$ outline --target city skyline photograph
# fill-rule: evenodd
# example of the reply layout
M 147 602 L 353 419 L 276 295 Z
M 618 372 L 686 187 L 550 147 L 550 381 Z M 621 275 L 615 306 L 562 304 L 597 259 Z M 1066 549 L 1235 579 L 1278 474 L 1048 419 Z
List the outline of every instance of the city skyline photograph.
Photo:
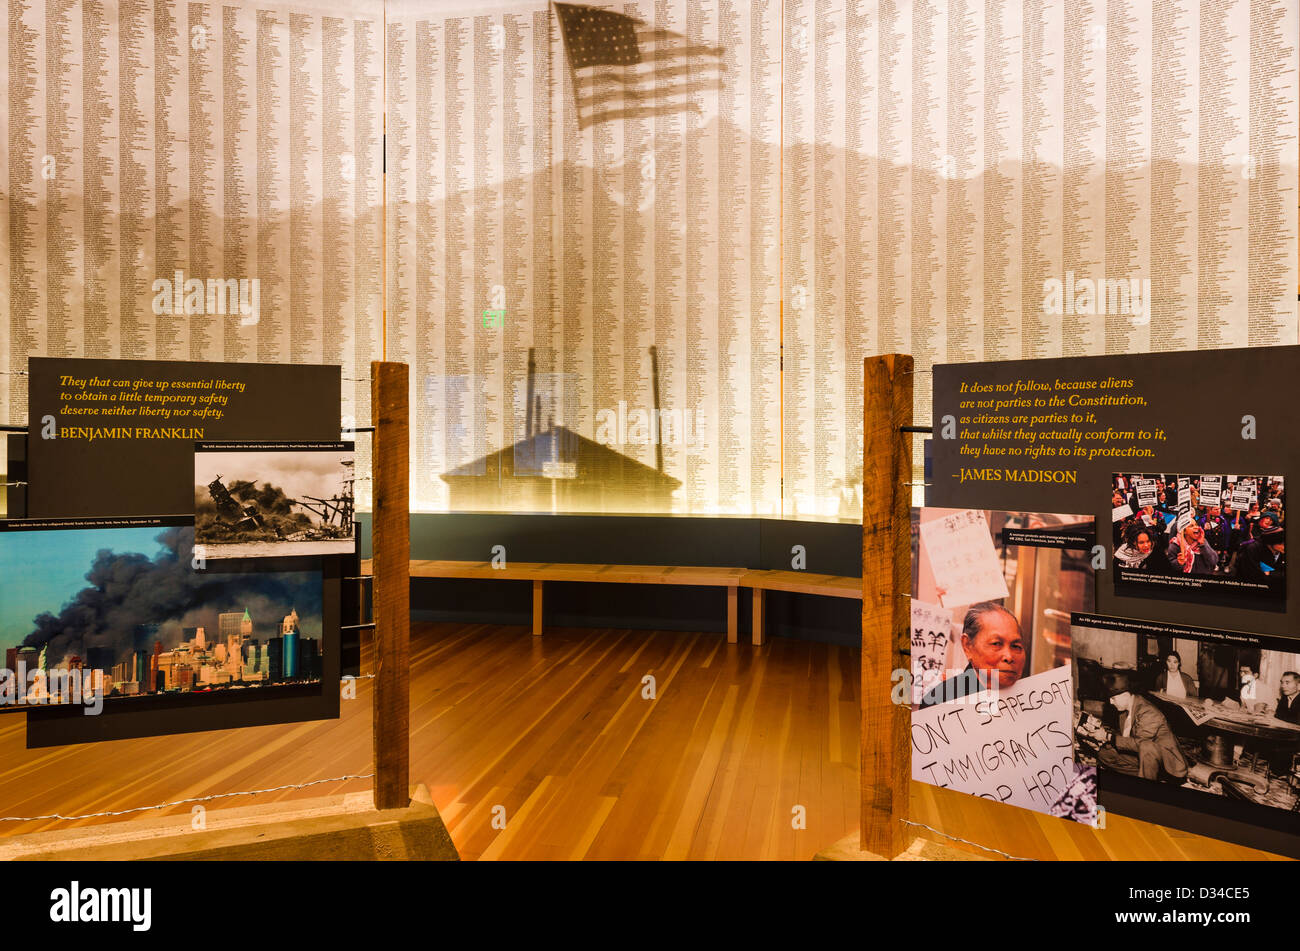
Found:
M 0 533 L 0 571 L 8 582 L 0 596 L 0 645 L 5 651 L 6 669 L 15 670 L 20 659 L 28 670 L 73 667 L 103 670 L 108 696 L 130 696 L 314 681 L 320 677 L 322 634 L 322 582 L 320 572 L 223 572 L 192 567 L 193 529 L 188 525 L 101 526 L 76 523 L 29 526 L 10 521 Z

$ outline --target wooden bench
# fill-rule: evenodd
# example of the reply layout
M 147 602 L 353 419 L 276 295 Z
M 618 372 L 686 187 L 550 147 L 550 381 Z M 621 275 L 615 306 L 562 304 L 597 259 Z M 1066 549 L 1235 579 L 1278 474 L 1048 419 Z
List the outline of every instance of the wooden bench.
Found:
M 678 585 L 727 588 L 727 642 L 738 642 L 738 597 L 741 586 L 753 589 L 753 645 L 762 645 L 764 641 L 763 618 L 765 591 L 773 590 L 862 600 L 861 578 L 812 574 L 796 571 L 756 570 L 726 567 L 662 566 L 506 562 L 503 566 L 484 561 L 411 560 L 410 573 L 412 578 L 532 581 L 532 634 L 542 635 L 543 597 L 546 581 Z M 363 563 L 363 573 L 370 573 L 369 561 Z
M 742 575 L 740 586 L 752 588 L 752 642 L 755 646 L 764 644 L 764 600 L 766 591 L 778 591 L 862 600 L 863 595 L 861 578 L 843 576 L 812 574 L 801 571 L 769 570 L 749 570 Z

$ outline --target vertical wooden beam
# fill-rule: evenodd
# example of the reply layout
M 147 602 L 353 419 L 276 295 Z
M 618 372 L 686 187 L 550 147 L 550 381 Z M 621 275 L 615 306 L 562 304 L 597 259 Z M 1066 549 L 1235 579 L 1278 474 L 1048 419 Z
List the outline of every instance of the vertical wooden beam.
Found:
M 900 854 L 914 837 L 904 820 L 908 818 L 910 789 L 909 723 L 910 705 L 892 703 L 895 670 L 911 668 L 903 649 L 908 646 L 910 567 L 911 436 L 900 429 L 912 423 L 914 365 L 911 356 L 892 354 L 865 359 L 863 470 L 863 590 L 861 688 L 861 849 L 890 859 Z
M 406 808 L 409 804 L 409 628 L 410 618 L 409 445 L 408 366 L 400 363 L 372 362 L 373 467 L 373 586 L 375 629 L 375 668 L 373 730 L 375 774 L 374 789 L 375 808 L 380 810 Z
M 534 636 L 541 636 L 543 631 L 543 591 L 544 581 L 535 579 L 532 583 L 532 632 Z
M 751 639 L 754 646 L 761 646 L 764 642 L 764 590 L 755 586 L 752 591 L 752 635 Z

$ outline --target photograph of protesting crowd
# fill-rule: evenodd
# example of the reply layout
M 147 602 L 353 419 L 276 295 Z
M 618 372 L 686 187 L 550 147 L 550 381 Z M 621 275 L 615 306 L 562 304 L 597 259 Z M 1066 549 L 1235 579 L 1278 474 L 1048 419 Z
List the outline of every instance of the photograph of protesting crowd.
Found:
M 1163 596 L 1178 596 L 1187 591 L 1214 590 L 1279 599 L 1285 598 L 1285 492 L 1283 476 L 1266 476 L 1121 473 L 1113 475 L 1112 506 L 1114 574 L 1117 592 L 1132 593 L 1134 588 L 1159 589 Z

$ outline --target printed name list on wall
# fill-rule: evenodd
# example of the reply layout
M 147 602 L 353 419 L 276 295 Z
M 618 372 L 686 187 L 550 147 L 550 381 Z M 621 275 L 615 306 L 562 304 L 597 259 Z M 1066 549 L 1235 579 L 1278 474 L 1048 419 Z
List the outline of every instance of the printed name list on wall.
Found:
M 398 2 L 340 9 L 250 1 L 202 8 L 166 0 L 76 8 L 19 0 L 0 26 L 13 99 L 0 216 L 0 347 L 12 372 L 37 355 L 342 364 L 346 415 L 369 421 L 366 363 L 383 355 L 412 364 L 414 506 L 429 510 L 662 511 L 860 518 L 862 358 L 878 352 L 912 352 L 921 371 L 933 363 L 1296 344 L 1298 6 L 1291 0 L 1105 5 L 994 2 L 972 8 L 868 2 L 639 0 L 601 8 L 541 3 Z M 0 387 L 0 418 L 20 424 L 27 414 L 20 376 Z M 381 116 L 388 114 L 387 232 L 381 235 Z M 918 387 L 917 421 L 931 419 L 924 387 Z
M 7 161 L 0 170 L 0 348 L 8 375 L 0 377 L 0 422 L 27 423 L 27 359 L 34 357 L 341 365 L 345 417 L 369 423 L 369 362 L 381 355 L 382 1 L 287 3 L 249 0 L 202 5 L 163 0 L 77 4 L 17 0 L 0 23 L 0 47 L 12 103 L 7 115 Z M 369 439 L 358 446 L 362 469 L 368 468 Z

